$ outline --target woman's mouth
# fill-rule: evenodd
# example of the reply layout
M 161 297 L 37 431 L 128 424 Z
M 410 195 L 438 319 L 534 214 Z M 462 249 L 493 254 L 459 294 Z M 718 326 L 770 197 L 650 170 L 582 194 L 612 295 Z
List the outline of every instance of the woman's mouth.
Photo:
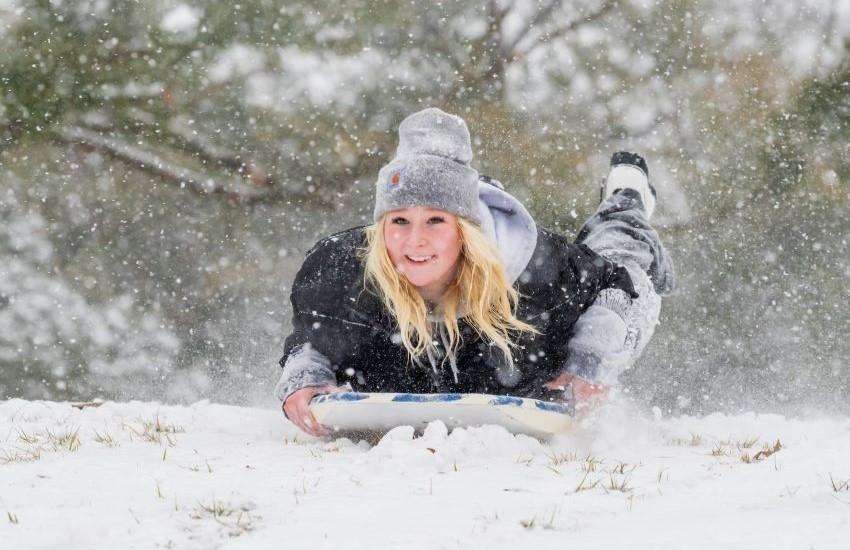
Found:
M 432 255 L 412 256 L 406 255 L 405 258 L 412 263 L 417 264 L 424 264 L 428 262 L 436 259 L 436 257 Z

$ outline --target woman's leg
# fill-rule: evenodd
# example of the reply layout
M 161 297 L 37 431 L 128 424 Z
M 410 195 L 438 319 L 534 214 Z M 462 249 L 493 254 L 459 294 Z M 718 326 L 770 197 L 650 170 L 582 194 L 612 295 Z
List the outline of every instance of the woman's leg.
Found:
M 639 170 L 645 178 L 646 164 L 636 155 L 617 153 L 613 159 L 607 187 L 609 192 L 593 215 L 580 230 L 576 242 L 587 246 L 604 257 L 625 267 L 630 273 L 638 298 L 631 298 L 621 291 L 603 291 L 594 303 L 576 323 L 569 343 L 570 355 L 568 371 L 587 379 L 607 384 L 616 383 L 617 376 L 636 361 L 653 334 L 659 318 L 662 297 L 671 294 L 675 282 L 672 262 L 657 233 L 651 226 L 644 199 L 651 190 L 647 179 L 643 189 L 629 181 Z M 626 165 L 627 171 L 633 171 L 620 183 L 621 189 L 611 185 L 619 175 L 614 170 L 623 170 L 624 166 L 613 161 L 639 159 L 641 166 L 636 162 Z M 654 202 L 654 193 L 650 200 Z
M 655 229 L 651 226 L 638 192 L 631 189 L 624 189 L 605 198 L 599 206 L 595 214 L 585 222 L 576 239 L 577 243 L 586 245 L 599 254 L 624 266 L 634 275 L 641 273 L 649 280 L 655 293 L 661 296 L 670 295 L 674 285 L 674 274 L 672 262 Z

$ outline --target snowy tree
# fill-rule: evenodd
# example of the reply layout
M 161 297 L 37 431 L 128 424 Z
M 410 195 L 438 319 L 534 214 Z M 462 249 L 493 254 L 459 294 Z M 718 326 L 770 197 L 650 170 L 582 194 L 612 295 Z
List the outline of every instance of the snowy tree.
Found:
M 163 326 L 161 318 L 153 312 L 136 313 L 132 296 L 127 294 L 115 296 L 106 304 L 91 303 L 54 265 L 54 247 L 48 239 L 48 224 L 39 214 L 23 210 L 12 189 L 8 189 L 0 201 L 0 255 L 3 259 L 0 269 L 0 386 L 5 388 L 5 393 L 41 397 L 74 396 L 90 386 L 115 395 L 130 381 L 142 384 L 154 383 L 168 372 L 180 342 Z

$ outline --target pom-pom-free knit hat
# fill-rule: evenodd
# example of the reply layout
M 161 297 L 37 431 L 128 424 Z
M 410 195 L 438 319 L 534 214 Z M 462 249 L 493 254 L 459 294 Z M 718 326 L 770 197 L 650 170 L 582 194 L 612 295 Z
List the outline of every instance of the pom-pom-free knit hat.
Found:
M 410 115 L 399 125 L 399 144 L 394 158 L 380 170 L 377 181 L 374 220 L 378 221 L 385 213 L 399 209 L 421 206 L 439 209 L 467 219 L 480 225 L 478 210 L 478 172 L 470 166 L 472 151 L 469 130 L 461 118 L 432 107 Z

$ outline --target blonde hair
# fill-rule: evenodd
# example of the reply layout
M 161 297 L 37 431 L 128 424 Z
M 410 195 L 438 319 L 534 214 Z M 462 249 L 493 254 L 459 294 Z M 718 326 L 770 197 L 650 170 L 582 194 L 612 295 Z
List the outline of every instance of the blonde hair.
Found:
M 456 316 L 460 311 L 479 336 L 502 351 L 509 365 L 513 365 L 511 348 L 517 347 L 511 337 L 513 332 L 538 332 L 534 326 L 519 320 L 516 316 L 519 294 L 508 279 L 500 254 L 478 227 L 465 219 L 457 217 L 462 244 L 455 279 L 446 290 L 441 301 L 443 320 L 448 338 L 447 354 L 452 360 L 453 372 L 456 351 L 462 340 Z M 411 359 L 418 364 L 434 338 L 426 304 L 419 292 L 396 268 L 389 256 L 384 235 L 385 215 L 376 223 L 365 228 L 367 243 L 362 255 L 365 259 L 364 285 L 372 284 L 388 310 L 394 315 L 399 326 L 401 341 Z

